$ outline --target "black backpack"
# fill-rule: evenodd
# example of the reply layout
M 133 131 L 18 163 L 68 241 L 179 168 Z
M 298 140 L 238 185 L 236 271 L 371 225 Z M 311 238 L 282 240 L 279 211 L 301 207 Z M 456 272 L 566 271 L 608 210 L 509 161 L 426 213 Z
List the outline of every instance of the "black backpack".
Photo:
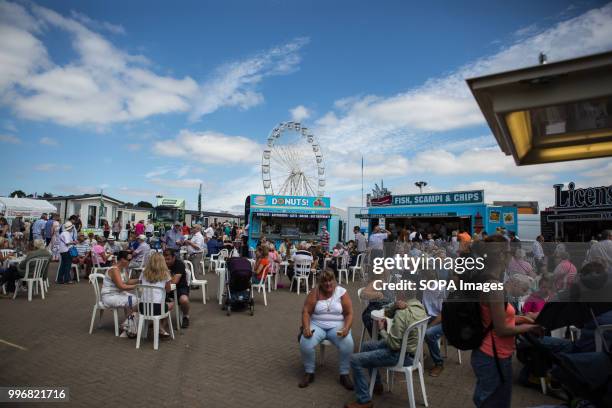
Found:
M 452 291 L 448 296 L 442 307 L 442 326 L 444 335 L 449 344 L 460 350 L 471 350 L 478 349 L 487 335 L 493 330 L 493 322 L 486 328 L 482 323 L 482 317 L 478 292 L 472 291 Z M 492 345 L 496 367 L 503 384 L 505 380 L 498 357 L 494 337 L 492 337 Z M 508 304 L 504 302 L 504 310 Z
M 479 348 L 489 330 L 483 326 L 481 318 L 481 311 L 477 293 L 473 292 L 459 291 L 451 291 L 442 307 L 442 326 L 445 337 L 449 344 L 460 350 L 471 350 Z

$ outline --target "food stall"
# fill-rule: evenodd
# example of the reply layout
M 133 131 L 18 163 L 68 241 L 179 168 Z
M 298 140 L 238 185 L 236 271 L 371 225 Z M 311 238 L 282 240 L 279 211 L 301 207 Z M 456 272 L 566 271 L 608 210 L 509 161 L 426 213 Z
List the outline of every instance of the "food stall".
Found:
M 329 197 L 282 196 L 278 195 L 251 195 L 246 199 L 245 213 L 248 225 L 248 239 L 249 247 L 256 247 L 258 241 L 264 236 L 278 247 L 283 240 L 288 239 L 295 243 L 301 241 L 320 240 L 323 225 L 329 230 L 330 226 L 331 210 Z
M 516 207 L 506 206 L 498 206 L 484 203 L 484 190 L 460 191 L 398 195 L 393 195 L 387 190 L 383 196 L 373 195 L 368 195 L 368 203 L 367 212 L 356 214 L 357 218 L 368 220 L 370 232 L 377 224 L 395 233 L 404 228 L 415 227 L 426 233 L 434 233 L 448 238 L 453 230 L 464 230 L 472 234 L 484 231 L 490 234 L 495 233 L 496 229 L 501 227 L 518 234 L 517 211 Z

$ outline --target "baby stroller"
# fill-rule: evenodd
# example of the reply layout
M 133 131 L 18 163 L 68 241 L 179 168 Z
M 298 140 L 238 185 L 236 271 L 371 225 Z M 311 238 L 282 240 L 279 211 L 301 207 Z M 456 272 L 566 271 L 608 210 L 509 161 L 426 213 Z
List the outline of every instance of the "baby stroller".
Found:
M 232 310 L 243 309 L 249 307 L 251 316 L 254 316 L 254 302 L 251 289 L 252 269 L 251 264 L 247 258 L 243 257 L 231 257 L 226 260 L 226 264 L 228 271 L 228 277 L 225 284 L 225 290 L 223 295 L 225 299 L 223 308 L 225 309 L 228 316 L 230 315 Z

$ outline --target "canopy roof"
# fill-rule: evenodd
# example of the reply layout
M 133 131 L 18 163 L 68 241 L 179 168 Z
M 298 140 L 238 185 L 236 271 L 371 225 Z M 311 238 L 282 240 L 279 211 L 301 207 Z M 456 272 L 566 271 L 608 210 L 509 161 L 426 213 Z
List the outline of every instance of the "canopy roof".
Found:
M 38 218 L 43 213 L 56 212 L 57 210 L 55 206 L 44 200 L 25 198 L 20 198 L 0 197 L 0 213 L 3 213 L 7 217 L 23 216 L 27 218 Z

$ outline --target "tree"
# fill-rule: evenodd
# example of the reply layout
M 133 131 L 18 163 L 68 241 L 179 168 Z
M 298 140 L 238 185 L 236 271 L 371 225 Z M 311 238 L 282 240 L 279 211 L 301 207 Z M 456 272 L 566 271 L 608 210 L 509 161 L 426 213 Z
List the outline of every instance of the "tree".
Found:
M 51 193 L 49 193 L 45 192 L 42 197 L 45 198 L 53 198 L 53 194 Z
M 138 207 L 149 208 L 153 208 L 153 205 L 151 203 L 144 201 L 139 201 L 136 206 Z
M 134 204 L 131 202 L 127 202 L 123 205 L 125 205 L 125 207 L 130 208 L 134 207 Z
M 10 193 L 9 197 L 15 197 L 22 198 L 26 197 L 26 193 L 21 190 L 16 190 L 11 193 Z

